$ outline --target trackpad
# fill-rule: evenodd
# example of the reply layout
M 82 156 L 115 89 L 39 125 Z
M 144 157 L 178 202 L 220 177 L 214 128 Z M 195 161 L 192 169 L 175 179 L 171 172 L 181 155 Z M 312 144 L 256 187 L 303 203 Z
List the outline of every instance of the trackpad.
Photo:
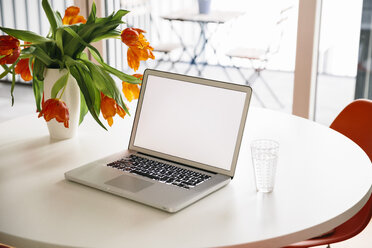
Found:
M 153 183 L 140 179 L 126 175 L 122 175 L 106 182 L 104 183 L 113 186 L 135 193 L 148 187 L 152 185 L 153 185 Z

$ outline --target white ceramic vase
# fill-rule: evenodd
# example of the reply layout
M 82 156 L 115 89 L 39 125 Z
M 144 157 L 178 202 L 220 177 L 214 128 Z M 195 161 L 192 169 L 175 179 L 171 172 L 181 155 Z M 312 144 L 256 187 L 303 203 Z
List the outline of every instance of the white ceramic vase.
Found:
M 70 75 L 64 92 L 61 100 L 65 102 L 69 111 L 69 126 L 67 129 L 64 125 L 64 123 L 56 122 L 55 118 L 46 123 L 49 129 L 50 137 L 54 139 L 67 139 L 76 136 L 79 124 L 80 112 L 80 90 L 75 78 Z M 59 78 L 67 73 L 66 69 L 61 70 L 48 68 L 45 72 L 44 83 L 44 97 L 45 101 L 51 98 L 51 90 L 54 84 Z M 56 95 L 59 96 L 59 94 Z

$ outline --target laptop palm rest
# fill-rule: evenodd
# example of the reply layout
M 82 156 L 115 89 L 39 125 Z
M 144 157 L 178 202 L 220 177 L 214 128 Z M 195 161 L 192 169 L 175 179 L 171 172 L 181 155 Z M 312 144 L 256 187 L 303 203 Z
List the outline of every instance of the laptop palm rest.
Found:
M 112 186 L 135 193 L 144 189 L 152 185 L 153 185 L 153 183 L 137 178 L 130 176 L 126 175 L 122 175 L 106 182 L 104 183 L 111 186 Z

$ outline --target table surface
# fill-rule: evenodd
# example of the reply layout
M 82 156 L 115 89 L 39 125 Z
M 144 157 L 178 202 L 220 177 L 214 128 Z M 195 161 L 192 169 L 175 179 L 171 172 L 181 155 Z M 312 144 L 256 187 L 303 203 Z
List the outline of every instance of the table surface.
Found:
M 200 14 L 196 12 L 188 11 L 177 11 L 179 12 L 174 12 L 167 15 L 163 15 L 162 18 L 166 20 L 175 21 L 187 21 L 192 22 L 213 23 L 224 23 L 240 16 L 244 14 L 244 12 L 230 11 L 211 11 L 210 13 L 206 14 Z
M 6 122 L 0 123 L 0 241 L 20 247 L 78 246 L 83 247 L 208 247 L 245 244 L 249 247 L 279 247 L 321 234 L 346 221 L 362 207 L 371 193 L 372 167 L 367 155 L 352 141 L 329 128 L 298 117 L 263 109 L 250 108 L 235 176 L 230 184 L 176 214 L 171 214 L 110 194 L 65 180 L 64 172 L 123 149 L 127 147 L 132 119 L 115 119 L 113 126 L 107 133 L 88 117 L 81 126 L 77 137 L 69 140 L 56 141 L 49 138 L 46 126 L 42 119 L 37 119 L 35 114 Z M 279 141 L 280 147 L 276 184 L 273 192 L 269 194 L 256 193 L 249 148 L 250 141 L 258 138 L 269 138 Z

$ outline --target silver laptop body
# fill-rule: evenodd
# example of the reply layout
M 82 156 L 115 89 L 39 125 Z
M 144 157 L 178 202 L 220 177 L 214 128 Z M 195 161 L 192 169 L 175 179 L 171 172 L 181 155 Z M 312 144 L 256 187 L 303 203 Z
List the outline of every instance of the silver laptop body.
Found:
M 170 212 L 175 212 L 189 205 L 229 183 L 234 175 L 252 91 L 250 87 L 148 69 L 144 72 L 142 84 L 128 149 L 122 152 L 74 169 L 65 173 L 66 179 L 117 195 Z M 167 180 L 145 175 L 121 166 L 121 162 L 134 164 L 133 159 L 151 161 L 152 166 L 165 165 L 179 171 L 188 170 L 188 175 L 198 175 L 190 181 L 182 181 L 185 177 L 181 175 L 175 179 Z

